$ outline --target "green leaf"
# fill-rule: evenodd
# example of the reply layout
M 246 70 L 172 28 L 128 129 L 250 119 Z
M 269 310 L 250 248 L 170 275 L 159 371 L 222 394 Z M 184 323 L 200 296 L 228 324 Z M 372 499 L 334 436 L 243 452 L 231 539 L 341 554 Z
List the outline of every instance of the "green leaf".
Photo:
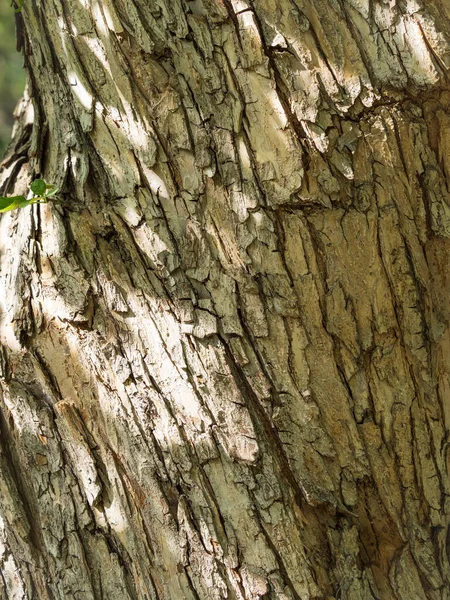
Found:
M 48 191 L 45 192 L 45 196 L 46 198 L 52 196 L 53 196 L 58 192 L 60 188 L 55 188 L 52 186 L 46 186 L 53 188 Z
M 30 188 L 33 193 L 38 196 L 42 196 L 46 191 L 47 187 L 47 185 L 44 180 L 40 179 L 36 179 L 31 183 Z
M 29 202 L 24 196 L 18 196 L 8 197 L 8 198 L 0 196 L 0 213 L 10 211 L 19 208 L 27 206 Z

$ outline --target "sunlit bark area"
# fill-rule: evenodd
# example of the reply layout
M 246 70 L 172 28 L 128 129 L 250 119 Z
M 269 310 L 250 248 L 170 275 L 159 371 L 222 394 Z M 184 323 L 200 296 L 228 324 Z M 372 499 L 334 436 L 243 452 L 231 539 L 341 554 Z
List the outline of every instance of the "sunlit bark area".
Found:
M 3 194 L 24 193 L 33 177 L 61 187 L 60 201 L 4 214 L 0 222 L 0 599 L 24 600 L 449 600 L 450 505 L 448 468 L 450 415 L 450 4 L 446 0 L 26 0 L 17 22 L 29 80 L 1 177 Z

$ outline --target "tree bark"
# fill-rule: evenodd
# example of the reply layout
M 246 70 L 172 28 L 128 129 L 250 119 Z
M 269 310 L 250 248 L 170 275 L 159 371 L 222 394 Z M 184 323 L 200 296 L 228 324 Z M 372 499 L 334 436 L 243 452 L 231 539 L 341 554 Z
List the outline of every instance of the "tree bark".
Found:
M 0 598 L 7 600 L 310 600 L 444 600 L 450 598 L 450 505 L 448 469 L 450 417 L 450 5 L 445 0 L 27 0 L 17 22 L 28 74 L 28 91 L 18 108 L 15 133 L 2 170 L 3 194 L 23 193 L 37 175 L 62 188 L 61 201 L 5 214 L 0 221 L 1 350 L 0 427 Z

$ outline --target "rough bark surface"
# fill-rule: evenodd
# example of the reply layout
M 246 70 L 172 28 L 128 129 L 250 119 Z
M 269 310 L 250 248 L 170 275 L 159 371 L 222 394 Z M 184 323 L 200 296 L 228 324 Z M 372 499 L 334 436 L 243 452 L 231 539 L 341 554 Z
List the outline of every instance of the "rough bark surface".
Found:
M 28 94 L 18 108 L 15 135 L 3 167 L 3 193 L 22 193 L 36 175 L 62 187 L 61 202 L 5 214 L 0 221 L 1 350 L 0 429 L 0 598 L 7 600 L 310 600 L 442 600 L 450 598 L 449 533 L 450 505 L 448 469 L 450 417 L 450 3 L 444 0 L 26 0 L 17 24 L 29 75 Z

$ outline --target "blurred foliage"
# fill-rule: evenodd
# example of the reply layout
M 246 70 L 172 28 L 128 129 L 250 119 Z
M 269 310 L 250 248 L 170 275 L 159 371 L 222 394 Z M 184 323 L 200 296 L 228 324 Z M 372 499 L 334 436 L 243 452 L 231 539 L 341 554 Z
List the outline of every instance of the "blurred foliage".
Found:
M 14 9 L 10 4 L 10 0 L 0 0 L 0 157 L 2 156 L 9 142 L 13 123 L 13 111 L 16 104 L 23 92 L 25 83 L 25 72 L 23 68 L 23 58 L 16 50 L 15 17 Z

